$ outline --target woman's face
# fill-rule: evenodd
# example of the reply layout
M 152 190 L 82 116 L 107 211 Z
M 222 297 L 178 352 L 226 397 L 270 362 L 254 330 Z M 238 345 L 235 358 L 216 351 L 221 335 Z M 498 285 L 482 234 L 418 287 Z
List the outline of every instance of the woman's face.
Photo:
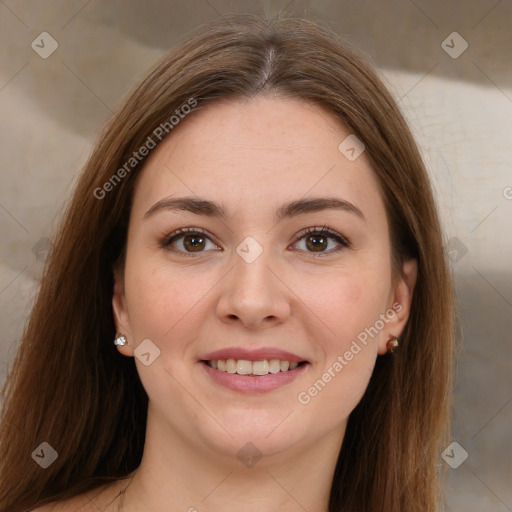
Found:
M 127 356 L 134 355 L 140 377 L 150 399 L 149 418 L 164 443 L 178 439 L 213 456 L 233 458 L 252 450 L 265 455 L 306 450 L 323 442 L 340 445 L 348 417 L 366 390 L 377 356 L 385 353 L 388 338 L 400 335 L 408 316 L 415 271 L 414 262 L 406 263 L 404 278 L 392 281 L 390 238 L 383 199 L 364 153 L 354 159 L 361 147 L 346 137 L 351 133 L 325 110 L 296 99 L 260 96 L 245 102 L 221 102 L 195 112 L 177 126 L 171 136 L 154 150 L 136 184 L 129 226 L 126 262 L 123 275 L 116 275 L 114 302 L 117 331 L 127 336 L 129 344 L 118 349 Z

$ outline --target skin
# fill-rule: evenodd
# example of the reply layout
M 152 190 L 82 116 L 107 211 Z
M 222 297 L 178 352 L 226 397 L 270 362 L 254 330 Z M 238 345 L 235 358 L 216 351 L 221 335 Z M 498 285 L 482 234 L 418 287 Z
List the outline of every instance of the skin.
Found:
M 149 338 L 161 353 L 148 367 L 135 357 L 138 372 L 149 397 L 147 433 L 143 460 L 124 496 L 123 511 L 182 510 L 232 511 L 293 510 L 326 511 L 332 476 L 349 415 L 364 394 L 378 356 L 386 353 L 386 341 L 401 334 L 407 320 L 417 272 L 414 260 L 404 263 L 403 276 L 392 279 L 389 231 L 384 205 L 376 180 L 364 153 L 352 163 L 337 148 L 350 132 L 326 110 L 296 99 L 261 95 L 247 101 L 215 103 L 190 115 L 153 151 L 139 177 L 133 199 L 124 269 L 116 272 L 113 302 L 117 331 L 125 335 L 129 343 L 117 350 L 130 358 L 141 341 Z M 278 348 L 298 354 L 311 364 L 292 382 L 269 393 L 247 395 L 221 387 L 210 378 L 199 361 L 207 352 L 233 346 Z M 296 396 L 311 387 L 363 331 L 398 301 L 402 308 L 306 406 Z M 275 211 L 286 202 L 307 197 L 335 197 L 350 202 L 362 211 L 364 220 L 354 213 L 330 209 L 276 221 Z M 227 214 L 225 220 L 184 211 L 161 210 L 145 218 L 145 214 L 156 202 L 169 197 L 201 197 L 221 204 Z M 339 243 L 329 237 L 329 245 L 314 252 L 300 231 L 325 225 L 350 240 L 350 246 L 332 253 Z M 162 248 L 159 241 L 179 228 L 205 229 L 207 238 L 201 251 L 188 253 L 183 237 Z M 254 262 L 248 264 L 235 250 L 247 236 L 253 237 L 264 251 Z M 245 467 L 236 454 L 249 441 L 264 455 L 253 467 Z M 126 487 L 125 481 L 109 491 Z

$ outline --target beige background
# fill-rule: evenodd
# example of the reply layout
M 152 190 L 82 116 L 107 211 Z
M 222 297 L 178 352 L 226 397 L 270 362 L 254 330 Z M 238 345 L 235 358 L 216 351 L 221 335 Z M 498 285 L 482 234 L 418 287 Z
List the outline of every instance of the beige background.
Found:
M 51 243 L 55 222 L 100 129 L 123 95 L 156 59 L 203 22 L 233 11 L 303 16 L 319 20 L 355 42 L 369 54 L 402 106 L 422 147 L 437 190 L 448 246 L 451 252 L 465 335 L 464 346 L 458 359 L 453 428 L 453 437 L 470 455 L 459 468 L 450 470 L 447 511 L 512 511 L 512 376 L 512 278 L 511 259 L 512 237 L 512 0 L 449 1 L 435 0 L 250 2 L 217 0 L 169 1 L 44 1 L 5 0 L 0 2 L 0 110 L 1 156 L 0 229 L 3 237 L 0 252 L 0 383 L 15 352 L 43 264 L 45 250 Z M 48 59 L 42 59 L 30 46 L 43 30 L 50 33 L 60 46 Z M 455 30 L 470 44 L 467 50 L 455 60 L 440 45 Z

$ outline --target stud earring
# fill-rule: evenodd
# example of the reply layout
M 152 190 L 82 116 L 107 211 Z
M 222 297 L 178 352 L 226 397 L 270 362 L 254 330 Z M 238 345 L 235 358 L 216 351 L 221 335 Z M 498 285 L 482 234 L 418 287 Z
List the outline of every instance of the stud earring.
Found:
M 127 344 L 127 341 L 125 336 L 119 335 L 121 336 L 116 337 L 114 341 L 114 344 L 117 346 L 123 346 Z
M 397 337 L 392 337 L 387 343 L 387 352 L 389 353 L 393 353 L 399 345 L 399 342 Z

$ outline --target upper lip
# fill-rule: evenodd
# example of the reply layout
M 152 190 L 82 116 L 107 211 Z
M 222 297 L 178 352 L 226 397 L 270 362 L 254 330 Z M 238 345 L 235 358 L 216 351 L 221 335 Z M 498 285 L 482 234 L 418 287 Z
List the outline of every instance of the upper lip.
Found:
M 232 347 L 228 348 L 217 350 L 204 355 L 201 360 L 205 361 L 218 360 L 226 360 L 228 359 L 256 361 L 275 359 L 293 362 L 301 362 L 306 361 L 306 359 L 293 353 L 276 348 L 270 347 L 264 347 L 250 350 L 242 347 Z

